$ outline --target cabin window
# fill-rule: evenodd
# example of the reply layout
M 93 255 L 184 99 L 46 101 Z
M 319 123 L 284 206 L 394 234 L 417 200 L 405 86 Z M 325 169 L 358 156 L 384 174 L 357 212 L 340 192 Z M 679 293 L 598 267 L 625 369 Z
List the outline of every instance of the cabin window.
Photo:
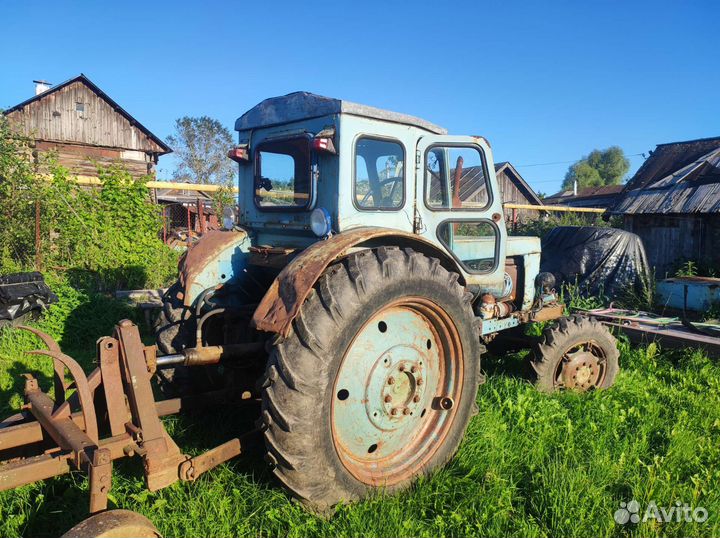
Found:
M 498 228 L 490 220 L 449 220 L 441 223 L 437 229 L 438 238 L 441 242 L 453 255 L 469 273 L 490 273 L 497 267 L 498 256 L 499 236 Z
M 302 209 L 309 207 L 311 199 L 311 171 L 312 167 L 309 137 L 302 136 L 293 138 L 262 142 L 255 151 L 254 198 L 257 206 L 264 209 L 285 209 L 289 208 Z
M 396 141 L 369 137 L 361 137 L 356 141 L 355 150 L 355 165 L 353 185 L 353 194 L 355 206 L 362 210 L 394 210 L 403 207 L 405 195 L 405 153 L 402 144 Z
M 80 102 L 77 102 L 75 108 L 75 109 L 78 114 L 78 115 L 83 116 L 85 111 L 85 104 Z
M 485 159 L 479 148 L 470 147 L 435 146 L 427 151 L 425 158 L 425 201 L 428 208 L 441 210 L 448 209 L 459 209 L 482 210 L 488 207 L 490 200 Z

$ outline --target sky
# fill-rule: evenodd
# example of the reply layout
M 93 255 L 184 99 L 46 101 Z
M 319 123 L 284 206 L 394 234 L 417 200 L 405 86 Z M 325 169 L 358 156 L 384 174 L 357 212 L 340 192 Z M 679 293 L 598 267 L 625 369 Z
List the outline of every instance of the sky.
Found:
M 265 98 L 303 90 L 419 116 L 445 127 L 452 134 L 483 135 L 490 141 L 496 162 L 510 160 L 535 190 L 551 194 L 558 190 L 569 165 L 594 149 L 620 145 L 630 158 L 632 174 L 655 144 L 720 135 L 720 72 L 718 68 L 720 1 L 467 1 L 280 1 L 109 1 L 3 0 L 0 4 L 0 107 L 7 108 L 33 95 L 33 78 L 60 83 L 82 72 L 161 139 L 171 134 L 176 117 L 208 115 L 232 129 L 235 118 Z M 163 157 L 158 168 L 158 179 L 172 178 L 173 158 Z

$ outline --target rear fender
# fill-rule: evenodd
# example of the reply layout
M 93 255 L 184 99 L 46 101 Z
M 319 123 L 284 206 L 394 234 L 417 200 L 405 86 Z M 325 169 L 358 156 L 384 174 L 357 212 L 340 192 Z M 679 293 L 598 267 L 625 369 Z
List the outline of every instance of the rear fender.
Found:
M 369 248 L 381 246 L 396 246 L 402 248 L 410 248 L 439 259 L 441 264 L 449 270 L 458 274 L 460 284 L 465 284 L 463 274 L 450 255 L 435 244 L 417 235 L 392 229 L 376 227 L 362 227 L 338 234 L 325 241 L 320 241 L 307 248 L 282 270 L 264 296 L 254 313 L 251 325 L 259 330 L 288 336 L 292 321 L 296 317 L 301 306 L 320 277 L 330 264 L 346 256 L 355 248 Z
M 183 302 L 185 306 L 190 307 L 201 293 L 208 288 L 223 284 L 242 272 L 246 266 L 250 243 L 249 235 L 243 230 L 214 230 L 206 233 L 188 249 L 179 262 L 179 279 L 184 293 Z

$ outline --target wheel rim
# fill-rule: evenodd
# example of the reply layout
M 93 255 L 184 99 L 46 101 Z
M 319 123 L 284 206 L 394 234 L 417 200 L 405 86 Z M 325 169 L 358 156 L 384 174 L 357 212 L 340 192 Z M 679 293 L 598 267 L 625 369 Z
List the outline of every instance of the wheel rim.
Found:
M 412 297 L 386 305 L 369 319 L 355 337 L 345 353 L 337 375 L 333 393 L 332 416 L 332 431 L 335 448 L 345 468 L 361 482 L 374 486 L 395 484 L 418 474 L 442 445 L 454 419 L 461 394 L 463 377 L 462 348 L 458 331 L 449 315 L 437 305 L 424 298 Z
M 567 349 L 557 367 L 554 380 L 555 387 L 561 389 L 572 389 L 584 392 L 601 386 L 604 381 L 607 372 L 606 363 L 606 355 L 602 347 L 593 341 L 588 341 L 574 345 Z

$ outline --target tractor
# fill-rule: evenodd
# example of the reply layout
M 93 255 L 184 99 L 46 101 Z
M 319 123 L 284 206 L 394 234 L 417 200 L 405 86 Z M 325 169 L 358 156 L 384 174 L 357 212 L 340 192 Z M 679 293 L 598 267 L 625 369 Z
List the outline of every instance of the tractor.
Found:
M 537 387 L 543 391 L 604 389 L 612 385 L 619 369 L 616 341 L 606 327 L 587 317 L 565 317 L 551 274 L 540 272 L 540 239 L 508 235 L 489 142 L 481 136 L 450 136 L 443 128 L 416 117 L 302 92 L 264 100 L 237 119 L 238 143 L 227 155 L 239 164 L 238 206 L 224 208 L 223 229 L 208 232 L 188 249 L 179 262 L 179 280 L 167 290 L 156 325 L 157 346 L 142 346 L 131 322 L 121 322 L 114 337 L 99 341 L 101 374 L 88 376 L 90 390 L 104 389 L 108 405 L 89 416 L 65 413 L 86 434 L 89 421 L 109 419 L 114 440 L 128 432 L 126 448 L 109 447 L 104 457 L 80 457 L 59 431 L 52 436 L 75 467 L 94 468 L 129 453 L 145 457 L 149 488 L 156 489 L 179 479 L 188 480 L 241 452 L 237 438 L 196 458 L 186 458 L 158 428 L 159 416 L 179 411 L 188 401 L 213 401 L 223 393 L 259 401 L 258 429 L 264 439 L 266 458 L 277 479 L 296 497 L 318 511 L 368 496 L 379 489 L 394 492 L 446 463 L 457 450 L 476 405 L 476 394 L 483 381 L 481 358 L 492 339 L 543 321 L 547 326 L 528 358 Z M 22 428 L 34 417 L 46 431 L 63 403 L 38 397 L 30 379 L 28 410 L 10 426 Z M 128 411 L 114 418 L 107 382 L 111 379 L 113 397 L 124 393 Z M 61 374 L 68 358 L 44 335 L 49 352 Z M 148 414 L 150 377 L 170 400 L 156 402 Z M 148 449 L 149 428 L 166 443 Z M 88 442 L 103 450 L 96 425 Z M 91 512 L 103 509 L 102 494 L 96 500 Z M 34 479 L 53 475 L 49 466 Z M 94 405 L 86 394 L 84 406 Z

